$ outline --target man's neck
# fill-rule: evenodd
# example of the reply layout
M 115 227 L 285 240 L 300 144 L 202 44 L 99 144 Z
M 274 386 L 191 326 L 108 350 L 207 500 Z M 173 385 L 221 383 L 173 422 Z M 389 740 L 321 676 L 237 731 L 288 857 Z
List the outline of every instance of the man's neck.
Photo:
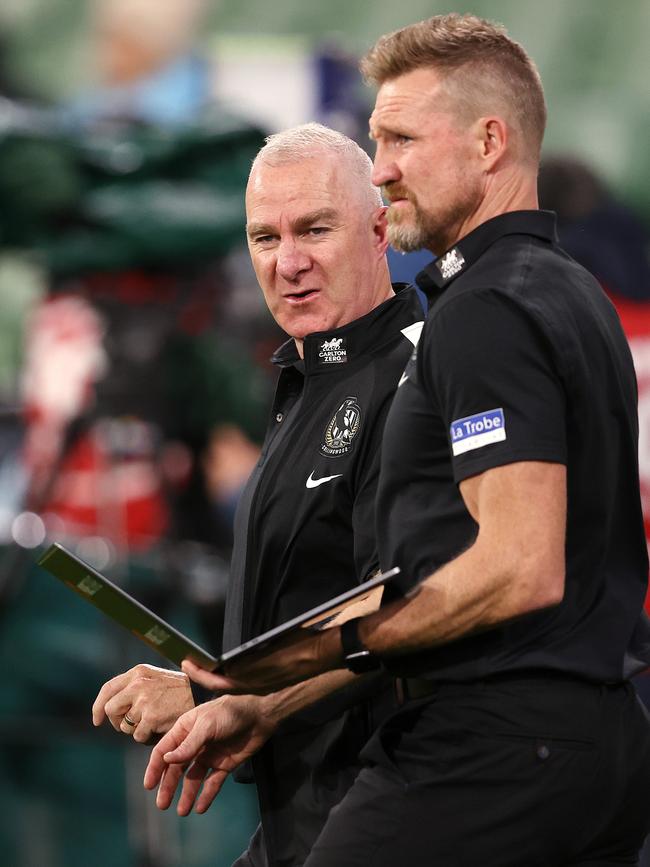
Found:
M 526 173 L 521 172 L 499 173 L 498 178 L 489 178 L 486 183 L 486 188 L 482 197 L 476 208 L 460 225 L 444 250 L 434 251 L 437 255 L 441 255 L 479 226 L 491 219 L 502 214 L 522 210 L 535 210 L 539 209 L 536 174 L 531 171 Z

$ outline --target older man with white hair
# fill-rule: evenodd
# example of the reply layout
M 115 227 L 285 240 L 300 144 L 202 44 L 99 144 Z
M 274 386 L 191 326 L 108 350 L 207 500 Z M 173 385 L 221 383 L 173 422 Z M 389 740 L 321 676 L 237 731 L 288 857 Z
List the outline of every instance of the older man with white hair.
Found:
M 421 329 L 423 315 L 414 289 L 392 287 L 385 256 L 387 244 L 386 208 L 371 181 L 371 160 L 353 141 L 320 125 L 310 124 L 270 137 L 253 164 L 246 193 L 248 245 L 256 274 L 271 313 L 290 338 L 273 357 L 280 376 L 262 455 L 241 498 L 235 524 L 235 542 L 225 623 L 226 650 L 367 579 L 378 567 L 374 512 L 382 431 L 389 405 Z M 182 816 L 190 812 L 202 783 L 195 809 L 206 811 L 228 774 L 252 755 L 263 823 L 239 865 L 298 865 L 304 862 L 332 807 L 341 799 L 359 771 L 358 754 L 377 723 L 393 706 L 393 682 L 380 672 L 361 678 L 358 672 L 336 671 L 269 697 L 225 696 L 187 712 L 155 753 L 144 784 L 151 788 L 159 783 L 158 806 L 168 807 L 182 774 L 181 764 L 165 771 L 162 752 L 186 739 L 185 747 L 209 741 L 187 773 L 178 810 Z M 167 729 L 193 702 L 185 675 L 139 666 L 104 685 L 93 707 L 96 725 L 107 715 L 114 727 L 142 742 Z

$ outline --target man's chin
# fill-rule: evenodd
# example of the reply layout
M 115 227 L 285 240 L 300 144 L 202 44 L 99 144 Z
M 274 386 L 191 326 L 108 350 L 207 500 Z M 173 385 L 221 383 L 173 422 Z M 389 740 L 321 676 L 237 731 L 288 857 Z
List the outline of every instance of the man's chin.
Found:
M 388 240 L 392 247 L 399 252 L 406 253 L 414 252 L 425 247 L 425 241 L 420 233 L 413 230 L 409 231 L 403 226 L 389 225 L 388 230 Z

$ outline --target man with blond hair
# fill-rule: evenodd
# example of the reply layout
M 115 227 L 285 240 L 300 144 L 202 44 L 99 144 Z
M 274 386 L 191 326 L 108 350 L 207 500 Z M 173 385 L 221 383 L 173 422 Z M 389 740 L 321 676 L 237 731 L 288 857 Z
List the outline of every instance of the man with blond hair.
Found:
M 616 314 L 594 279 L 557 246 L 553 213 L 538 211 L 536 179 L 545 119 L 544 95 L 534 63 L 502 27 L 469 15 L 439 15 L 381 38 L 362 63 L 364 73 L 379 89 L 369 128 L 376 145 L 373 179 L 389 200 L 389 237 L 403 251 L 425 246 L 439 258 L 417 278 L 432 303 L 416 354 L 406 369 L 385 426 L 376 515 L 381 566 L 400 566 L 402 596 L 378 611 L 214 676 L 192 670 L 193 677 L 217 689 L 263 693 L 344 665 L 361 654 L 397 675 L 404 706 L 382 725 L 362 753 L 366 765 L 317 840 L 305 867 L 392 867 L 396 864 L 498 867 L 634 864 L 650 823 L 650 740 L 648 723 L 628 678 L 650 662 L 647 622 L 642 615 L 648 570 L 638 483 L 636 389 L 632 360 Z
M 270 137 L 253 162 L 246 193 L 247 241 L 256 275 L 271 314 L 291 338 L 273 356 L 280 374 L 262 454 L 241 497 L 235 521 L 234 546 L 224 628 L 225 651 L 368 579 L 378 568 L 374 513 L 382 430 L 390 402 L 423 324 L 423 314 L 414 288 L 392 286 L 386 261 L 386 208 L 371 181 L 372 162 L 353 140 L 317 124 L 309 124 Z M 302 865 L 333 806 L 342 798 L 360 769 L 359 752 L 380 719 L 395 707 L 393 681 L 385 672 L 362 677 L 341 670 L 268 697 L 228 696 L 201 704 L 183 716 L 178 726 L 190 738 L 214 741 L 189 770 L 177 810 L 184 816 L 193 808 L 200 784 L 206 780 L 195 809 L 205 812 L 228 774 L 250 757 L 260 805 L 261 825 L 238 865 Z M 95 725 L 108 718 L 115 728 L 141 742 L 166 731 L 193 703 L 186 675 L 138 665 L 103 685 L 93 708 Z M 158 806 L 168 808 L 181 773 L 178 765 L 165 775 L 157 795 Z M 153 773 L 146 778 L 150 788 L 161 779 Z

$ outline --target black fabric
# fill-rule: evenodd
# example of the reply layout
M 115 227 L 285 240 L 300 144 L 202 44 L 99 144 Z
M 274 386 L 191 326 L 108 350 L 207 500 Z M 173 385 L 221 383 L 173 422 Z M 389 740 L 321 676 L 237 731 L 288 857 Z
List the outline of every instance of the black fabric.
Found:
M 262 454 L 241 499 L 235 521 L 235 539 L 224 627 L 225 651 L 366 579 L 378 566 L 374 529 L 374 506 L 383 424 L 398 380 L 414 346 L 400 331 L 424 317 L 415 290 L 409 287 L 355 322 L 326 333 L 311 334 L 304 340 L 304 365 L 300 363 L 292 340 L 273 359 L 282 367 Z M 327 442 L 330 426 L 348 400 L 353 414 L 358 414 L 358 427 L 351 435 L 347 445 L 332 448 Z M 323 361 L 323 346 L 339 342 L 346 360 Z M 316 487 L 307 488 L 308 479 L 318 480 L 332 478 Z
M 396 709 L 393 682 L 385 679 L 376 682 L 372 698 L 366 702 L 358 701 L 328 718 L 326 723 L 315 714 L 309 720 L 283 728 L 252 761 L 258 792 L 262 826 L 268 861 L 274 867 L 297 867 L 303 865 L 331 810 L 343 798 L 362 768 L 361 751 L 380 722 Z M 382 691 L 378 692 L 376 683 L 382 683 Z
M 378 566 L 374 514 L 382 432 L 389 405 L 416 339 L 402 332 L 424 318 L 415 289 L 400 288 L 396 296 L 354 322 L 330 332 L 310 335 L 304 341 L 304 363 L 299 360 L 292 340 L 280 348 L 274 359 L 281 371 L 263 452 L 241 500 L 235 523 L 235 543 L 226 610 L 224 648 L 230 648 L 346 590 L 370 576 Z M 363 679 L 293 716 L 252 761 L 260 802 L 264 840 L 270 865 L 281 867 L 302 865 L 332 806 L 342 797 L 359 769 L 358 754 L 376 724 L 394 708 L 391 679 L 385 674 Z
M 404 373 L 408 377 L 396 395 L 386 425 L 377 510 L 381 568 L 400 566 L 404 592 L 472 544 L 477 530 L 456 487 L 463 479 L 515 461 L 550 461 L 567 465 L 568 509 L 565 598 L 560 605 L 424 653 L 383 660 L 392 672 L 406 676 L 424 675 L 443 680 L 472 680 L 497 672 L 523 669 L 567 672 L 599 682 L 616 682 L 628 674 L 628 664 L 647 643 L 640 618 L 647 584 L 648 564 L 639 493 L 637 453 L 636 381 L 630 352 L 614 309 L 595 280 L 556 245 L 553 215 L 542 211 L 504 214 L 480 226 L 417 278 L 433 302 L 418 348 Z
M 232 867 L 268 867 L 269 862 L 266 853 L 266 849 L 262 827 L 260 823 L 249 843 L 248 849 L 233 863 Z
M 398 864 L 440 867 L 595 867 L 599 865 L 635 865 L 650 818 L 647 783 L 650 772 L 650 742 L 646 717 L 630 684 L 598 685 L 568 678 L 506 676 L 481 682 L 441 685 L 435 698 L 405 705 L 372 739 L 362 755 L 367 764 L 339 806 L 334 808 L 304 867 L 394 867 Z

